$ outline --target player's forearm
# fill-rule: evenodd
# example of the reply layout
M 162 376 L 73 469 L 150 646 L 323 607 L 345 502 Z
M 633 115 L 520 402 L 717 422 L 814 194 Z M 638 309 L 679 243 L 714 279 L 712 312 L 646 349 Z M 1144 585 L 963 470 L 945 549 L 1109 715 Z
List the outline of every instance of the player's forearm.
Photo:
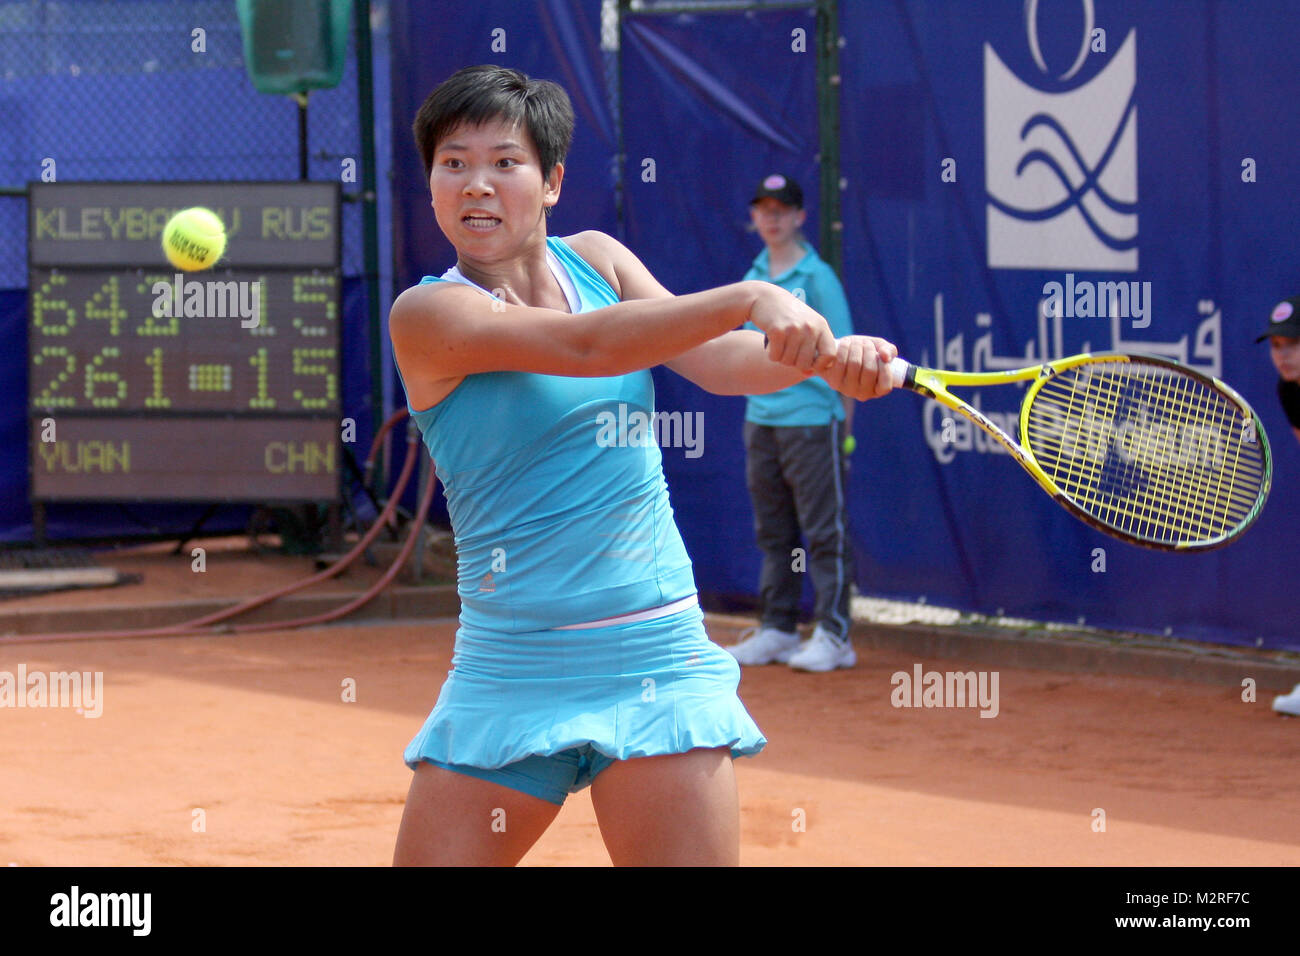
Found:
M 721 395 L 752 395 L 772 393 L 806 380 L 807 376 L 797 369 L 772 361 L 764 347 L 762 334 L 751 330 L 739 330 L 730 333 L 701 350 L 702 354 L 695 357 L 695 374 L 691 377 L 709 392 Z
M 737 330 L 725 334 L 693 350 L 670 364 L 672 368 L 710 393 L 722 395 L 755 395 L 776 392 L 807 380 L 808 376 L 795 368 L 772 361 L 764 342 L 762 334 L 751 330 Z M 850 395 L 840 394 L 850 427 L 856 400 Z M 834 389 L 836 383 L 828 381 Z
M 749 317 L 759 283 L 741 282 L 702 292 L 668 298 L 638 299 L 619 303 L 576 317 L 573 346 L 580 354 L 582 364 L 594 374 L 613 375 L 662 364 L 735 328 Z

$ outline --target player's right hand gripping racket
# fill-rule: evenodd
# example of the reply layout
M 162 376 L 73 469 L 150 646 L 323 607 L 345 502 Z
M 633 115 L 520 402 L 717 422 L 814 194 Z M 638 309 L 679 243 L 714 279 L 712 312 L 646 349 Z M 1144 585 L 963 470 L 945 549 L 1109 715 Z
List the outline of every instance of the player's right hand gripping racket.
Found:
M 1102 532 L 1136 544 L 1164 550 L 1203 550 L 1221 546 L 1241 535 L 1260 514 L 1271 485 L 1271 455 L 1263 426 L 1249 404 L 1225 383 L 1159 357 L 1118 353 L 1095 353 L 1067 357 L 1038 366 L 1000 372 L 966 373 L 916 367 L 899 358 L 889 365 L 895 384 L 931 398 L 966 417 L 998 441 L 1061 506 Z M 974 407 L 948 392 L 948 387 L 999 385 L 1033 379 L 1020 407 L 1018 443 Z

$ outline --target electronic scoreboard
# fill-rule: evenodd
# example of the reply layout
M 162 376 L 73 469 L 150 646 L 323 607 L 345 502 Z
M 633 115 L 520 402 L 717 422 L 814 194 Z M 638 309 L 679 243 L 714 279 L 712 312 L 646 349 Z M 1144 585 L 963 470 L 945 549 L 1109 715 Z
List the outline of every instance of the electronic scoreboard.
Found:
M 340 190 L 336 184 L 312 182 L 132 183 L 30 183 L 28 365 L 29 457 L 31 500 L 135 500 L 280 502 L 333 500 L 337 497 L 340 447 Z M 160 245 L 163 226 L 174 212 L 193 206 L 212 208 L 225 223 L 229 244 L 216 269 L 180 273 L 165 260 Z

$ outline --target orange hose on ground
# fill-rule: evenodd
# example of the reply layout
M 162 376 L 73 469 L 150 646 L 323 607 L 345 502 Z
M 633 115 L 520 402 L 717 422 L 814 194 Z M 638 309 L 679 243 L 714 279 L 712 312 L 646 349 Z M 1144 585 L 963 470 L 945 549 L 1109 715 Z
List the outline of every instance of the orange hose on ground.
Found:
M 0 644 L 174 636 L 190 636 L 248 630 L 282 629 L 339 617 L 365 604 L 389 583 L 409 556 L 431 504 L 437 474 L 431 469 L 417 519 L 413 524 L 411 533 L 394 563 L 375 585 L 335 611 L 307 619 L 204 630 L 215 624 L 335 576 L 348 567 L 368 547 L 394 513 L 412 473 L 420 444 L 417 431 L 412 428 L 408 435 L 407 452 L 401 473 L 384 508 L 365 534 L 347 554 L 332 566 L 298 582 L 276 589 L 227 609 L 176 625 L 156 628 L 112 631 L 89 631 L 0 637 Z M 372 442 L 370 459 L 383 436 L 406 412 L 402 410 L 390 417 Z
M 337 619 L 364 605 L 388 585 L 408 559 L 420 532 L 432 501 L 436 485 L 436 474 L 431 470 L 427 478 L 420 505 L 412 527 L 412 533 L 408 535 L 397 558 L 381 578 L 370 587 L 367 591 L 338 608 L 312 617 L 283 621 L 262 622 L 257 624 L 236 625 L 221 629 L 237 633 L 246 633 L 316 625 Z

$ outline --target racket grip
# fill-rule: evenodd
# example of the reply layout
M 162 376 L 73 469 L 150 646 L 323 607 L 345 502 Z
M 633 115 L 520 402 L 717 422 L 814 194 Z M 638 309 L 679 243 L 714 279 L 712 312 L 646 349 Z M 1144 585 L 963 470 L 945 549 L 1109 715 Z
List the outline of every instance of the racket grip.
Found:
M 898 388 L 903 387 L 906 380 L 907 374 L 909 367 L 909 363 L 900 357 L 897 357 L 889 363 L 888 370 L 892 379 L 893 387 Z

